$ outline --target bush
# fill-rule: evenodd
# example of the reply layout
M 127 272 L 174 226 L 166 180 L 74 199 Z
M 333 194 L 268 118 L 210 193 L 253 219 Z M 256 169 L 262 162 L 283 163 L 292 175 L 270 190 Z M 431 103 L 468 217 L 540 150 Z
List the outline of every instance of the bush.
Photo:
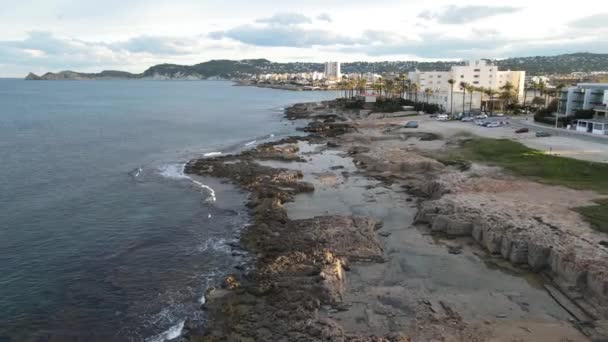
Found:
M 391 113 L 403 110 L 402 108 L 403 104 L 402 99 L 382 98 L 378 98 L 376 103 L 375 104 L 375 111 L 389 113 Z
M 595 111 L 591 109 L 587 109 L 589 110 L 577 110 L 574 115 L 574 118 L 577 119 L 592 119 L 595 115 Z

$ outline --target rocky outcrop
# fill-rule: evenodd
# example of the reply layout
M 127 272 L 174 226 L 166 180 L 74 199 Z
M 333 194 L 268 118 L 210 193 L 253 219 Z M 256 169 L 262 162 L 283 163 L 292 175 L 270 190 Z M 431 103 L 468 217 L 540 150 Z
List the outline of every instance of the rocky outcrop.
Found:
M 122 79 L 134 79 L 140 76 L 126 72 L 118 71 L 107 70 L 99 73 L 83 73 L 71 71 L 62 71 L 58 73 L 45 73 L 44 75 L 40 76 L 30 73 L 24 80 L 95 80 Z
M 39 76 L 35 74 L 30 72 L 26 77 L 25 80 L 41 80 L 43 79 Z
M 594 307 L 598 316 L 608 316 L 608 250 L 590 238 L 567 233 L 566 229 L 544 222 L 541 218 L 523 215 L 514 217 L 491 209 L 471 206 L 453 196 L 447 195 L 440 199 L 424 202 L 421 206 L 416 218 L 417 223 L 428 224 L 433 232 L 440 232 L 452 236 L 470 236 L 490 253 L 501 257 L 516 265 L 524 266 L 538 272 L 547 272 L 565 292 L 579 293 L 585 297 L 587 303 Z

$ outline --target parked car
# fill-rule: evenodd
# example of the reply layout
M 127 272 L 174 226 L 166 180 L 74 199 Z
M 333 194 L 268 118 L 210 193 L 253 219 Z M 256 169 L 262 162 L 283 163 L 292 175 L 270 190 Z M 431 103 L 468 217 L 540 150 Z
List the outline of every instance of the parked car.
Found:
M 475 118 L 474 117 L 466 116 L 462 118 L 461 121 L 464 122 L 471 122 L 475 120 Z
M 449 119 L 448 115 L 444 114 L 440 114 L 442 115 L 438 115 L 437 118 L 438 121 L 447 121 Z
M 514 132 L 519 134 L 521 133 L 525 133 L 529 132 L 529 129 L 527 128 L 522 128 L 518 129 Z
M 552 135 L 547 132 L 543 131 L 537 131 L 536 133 L 536 137 L 548 137 Z
M 418 128 L 419 126 L 418 121 L 409 121 L 405 124 L 405 128 Z
M 479 115 L 478 115 L 474 118 L 479 119 L 486 119 L 489 117 L 485 114 L 481 114 Z
M 497 117 L 502 117 L 505 115 L 502 113 L 495 113 L 494 115 Z
M 501 125 L 500 123 L 496 122 L 490 122 L 486 124 L 485 127 L 490 128 L 500 127 Z

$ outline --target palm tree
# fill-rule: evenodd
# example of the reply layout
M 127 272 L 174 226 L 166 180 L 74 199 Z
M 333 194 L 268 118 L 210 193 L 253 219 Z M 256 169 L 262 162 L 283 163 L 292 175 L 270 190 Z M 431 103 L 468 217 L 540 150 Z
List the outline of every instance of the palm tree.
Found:
M 383 81 L 381 77 L 380 76 L 374 85 L 374 89 L 379 91 L 378 92 L 379 97 L 382 97 L 383 83 Z
M 449 79 L 448 82 L 450 85 L 450 102 L 451 100 L 450 107 L 450 114 L 453 115 L 453 95 L 454 87 L 453 87 L 456 82 L 454 79 Z
M 410 88 L 411 90 L 414 94 L 414 101 L 417 102 L 418 102 L 418 99 L 419 85 L 415 82 L 411 84 Z
M 556 118 L 555 121 L 555 126 L 557 129 L 558 123 L 558 119 L 560 110 L 561 98 L 561 91 L 565 86 L 565 84 L 561 83 L 556 86 L 557 110 L 557 111 L 555 114 Z
M 405 99 L 405 93 L 407 88 L 406 86 L 407 76 L 404 74 L 400 74 L 398 80 L 399 80 L 399 84 L 400 96 L 401 98 Z
M 494 89 L 488 88 L 489 89 L 485 89 L 485 94 L 489 96 L 490 98 L 490 115 L 494 114 L 493 113 L 494 107 L 494 97 L 497 93 Z
M 545 95 L 545 107 L 547 104 L 547 96 L 546 92 L 547 88 L 545 83 L 541 80 L 538 84 L 538 90 L 540 91 L 540 95 L 542 96 Z
M 357 81 L 356 87 L 357 87 L 359 94 L 365 93 L 366 91 L 367 84 L 367 80 L 363 78 L 359 78 Z
M 524 109 L 526 107 L 527 93 L 528 88 L 526 88 L 526 84 L 524 82 L 524 94 L 523 105 Z
M 477 92 L 477 88 L 472 85 L 468 84 L 467 85 L 466 90 L 469 92 L 470 96 L 470 100 L 469 113 L 472 113 L 473 95 L 476 90 Z
M 506 106 L 507 108 L 510 104 L 510 103 L 512 96 L 512 91 L 514 88 L 513 84 L 511 82 L 507 81 L 500 89 L 503 90 L 503 100 L 504 98 L 506 102 Z
M 469 86 L 467 82 L 462 81 L 459 85 L 460 87 L 463 91 L 463 100 L 462 107 L 463 109 L 462 112 L 464 116 L 465 110 L 466 94 L 468 87 Z
M 394 85 L 394 81 L 389 79 L 386 79 L 384 83 L 385 89 L 385 93 L 388 95 L 386 96 L 391 98 L 393 97 Z
M 426 88 L 424 91 L 424 92 L 426 99 L 426 105 L 430 104 L 429 103 L 429 98 L 432 94 L 433 92 L 431 88 Z

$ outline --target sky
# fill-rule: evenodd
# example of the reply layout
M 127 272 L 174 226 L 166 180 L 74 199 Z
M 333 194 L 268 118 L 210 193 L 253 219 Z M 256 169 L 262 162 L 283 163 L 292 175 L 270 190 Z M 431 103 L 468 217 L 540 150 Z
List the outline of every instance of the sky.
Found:
M 161 63 L 194 64 L 213 59 L 233 59 L 264 58 L 279 62 L 307 61 L 320 62 L 331 60 L 343 61 L 428 60 L 466 60 L 480 58 L 500 58 L 582 52 L 608 53 L 608 8 L 603 0 L 588 0 L 580 4 L 562 0 L 513 0 L 509 1 L 447 0 L 422 1 L 418 0 L 195 0 L 0 0 L 0 77 L 22 77 L 31 72 L 40 74 L 65 70 L 96 72 L 103 70 L 122 70 L 141 73 L 150 66 Z

